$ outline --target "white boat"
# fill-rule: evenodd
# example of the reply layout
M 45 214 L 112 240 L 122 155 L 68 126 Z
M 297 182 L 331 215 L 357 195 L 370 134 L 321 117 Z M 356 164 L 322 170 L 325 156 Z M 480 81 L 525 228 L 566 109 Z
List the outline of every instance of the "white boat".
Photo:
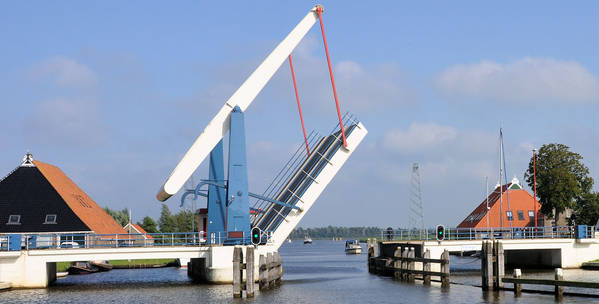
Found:
M 347 240 L 345 246 L 345 250 L 346 254 L 361 254 L 362 247 L 360 245 L 358 240 Z
M 309 235 L 305 235 L 304 244 L 312 244 L 312 240 Z

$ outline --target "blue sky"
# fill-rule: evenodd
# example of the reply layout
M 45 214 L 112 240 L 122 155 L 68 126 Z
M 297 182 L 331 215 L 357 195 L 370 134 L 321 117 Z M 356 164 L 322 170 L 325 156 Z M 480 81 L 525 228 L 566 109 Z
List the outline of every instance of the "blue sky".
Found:
M 596 14 L 598 3 L 587 1 L 565 4 L 551 1 L 453 2 L 383 2 L 368 6 L 356 1 L 321 1 L 325 8 L 324 20 L 343 110 L 356 114 L 371 132 L 300 225 L 306 227 L 333 225 L 363 225 L 407 227 L 411 163 L 420 162 L 426 225 L 457 225 L 485 195 L 485 175 L 493 186 L 497 181 L 499 126 L 504 128 L 508 177 L 522 177 L 532 148 L 554 142 L 563 143 L 582 155 L 594 178 L 599 179 L 598 131 L 599 97 L 599 69 Z M 0 172 L 10 173 L 28 148 L 37 159 L 59 166 L 102 206 L 132 209 L 134 220 L 159 215 L 160 205 L 153 197 L 174 166 L 221 105 L 315 3 L 310 1 L 232 2 L 181 1 L 168 5 L 159 1 L 101 2 L 47 2 L 5 3 L 0 13 L 0 101 L 2 112 Z M 285 63 L 246 112 L 250 190 L 260 194 L 302 139 L 288 67 Z M 316 25 L 293 54 L 307 129 L 328 132 L 335 123 L 335 111 L 319 29 Z M 167 201 L 172 211 L 179 211 L 179 196 Z M 208 169 L 203 164 L 194 177 L 205 178 Z

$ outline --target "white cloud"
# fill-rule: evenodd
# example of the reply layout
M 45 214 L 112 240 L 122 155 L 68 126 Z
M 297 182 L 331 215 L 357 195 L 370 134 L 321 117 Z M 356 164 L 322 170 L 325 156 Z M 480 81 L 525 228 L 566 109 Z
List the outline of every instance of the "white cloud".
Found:
M 383 146 L 392 151 L 407 153 L 414 152 L 419 152 L 439 146 L 444 143 L 456 139 L 458 132 L 454 127 L 448 126 L 444 126 L 434 123 L 412 123 L 407 130 L 395 129 L 388 131 L 383 138 Z
M 77 147 L 90 146 L 96 146 L 105 142 L 108 138 L 107 129 L 100 120 L 99 113 L 95 102 L 85 99 L 80 99 L 60 97 L 53 99 L 44 101 L 36 105 L 29 117 L 25 121 L 24 132 L 26 136 L 33 138 L 37 142 L 58 146 L 64 145 Z
M 61 87 L 84 88 L 92 88 L 96 86 L 98 81 L 97 76 L 89 67 L 74 60 L 63 56 L 55 56 L 30 69 L 29 73 L 33 79 L 50 79 L 56 85 Z
M 550 102 L 557 103 L 579 103 L 599 101 L 599 80 L 582 65 L 574 61 L 562 61 L 550 58 L 531 58 L 527 57 L 510 63 L 499 63 L 491 61 L 483 61 L 470 65 L 461 64 L 450 67 L 438 74 L 435 80 L 435 86 L 442 95 L 452 100 L 466 100 L 479 99 L 497 102 L 522 103 Z
M 416 99 L 416 93 L 411 87 L 406 75 L 394 61 L 372 65 L 364 65 L 354 61 L 334 61 L 333 69 L 338 96 L 342 112 L 367 113 L 396 109 L 400 106 L 413 103 Z M 335 111 L 334 98 L 327 62 L 322 49 L 314 38 L 307 38 L 299 44 L 292 54 L 294 68 L 300 97 L 307 112 L 328 114 Z M 295 97 L 290 72 L 289 63 L 285 61 L 269 85 L 274 92 L 274 98 L 294 101 Z

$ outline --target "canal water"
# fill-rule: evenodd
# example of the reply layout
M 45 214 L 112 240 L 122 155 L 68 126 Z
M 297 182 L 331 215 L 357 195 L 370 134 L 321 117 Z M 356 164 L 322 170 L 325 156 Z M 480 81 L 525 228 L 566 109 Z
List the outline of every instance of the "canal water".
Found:
M 191 283 L 187 277 L 186 271 L 175 268 L 122 270 L 113 270 L 109 272 L 59 278 L 54 285 L 46 289 L 15 290 L 0 293 L 0 303 L 158 303 L 163 304 L 186 303 L 452 303 L 554 303 L 553 295 L 523 293 L 521 298 L 515 298 L 510 291 L 491 293 L 484 292 L 474 285 L 480 284 L 480 260 L 472 258 L 451 257 L 452 284 L 448 291 L 443 291 L 436 282 L 431 286 L 424 286 L 418 282 L 414 284 L 396 282 L 389 278 L 369 274 L 366 265 L 366 255 L 345 255 L 343 242 L 323 241 L 315 240 L 312 245 L 304 245 L 302 240 L 284 244 L 280 250 L 285 272 L 283 285 L 273 290 L 262 292 L 257 291 L 253 299 L 233 299 L 231 285 L 200 285 Z M 599 281 L 599 272 L 576 270 L 565 270 L 565 279 L 595 281 Z M 563 303 L 578 303 L 599 302 L 599 298 L 581 297 L 565 297 Z M 523 276 L 540 277 L 551 277 L 552 271 L 528 273 Z

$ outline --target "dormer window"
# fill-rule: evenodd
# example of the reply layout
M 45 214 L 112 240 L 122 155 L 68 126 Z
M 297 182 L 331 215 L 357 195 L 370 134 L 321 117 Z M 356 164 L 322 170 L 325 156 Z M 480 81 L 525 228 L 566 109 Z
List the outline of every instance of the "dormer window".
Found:
M 44 224 L 54 224 L 58 223 L 56 221 L 56 214 L 47 214 L 45 220 Z
M 9 215 L 9 219 L 8 220 L 7 225 L 20 225 L 20 215 Z
M 506 213 L 508 221 L 513 221 L 513 215 L 512 211 L 506 211 Z

